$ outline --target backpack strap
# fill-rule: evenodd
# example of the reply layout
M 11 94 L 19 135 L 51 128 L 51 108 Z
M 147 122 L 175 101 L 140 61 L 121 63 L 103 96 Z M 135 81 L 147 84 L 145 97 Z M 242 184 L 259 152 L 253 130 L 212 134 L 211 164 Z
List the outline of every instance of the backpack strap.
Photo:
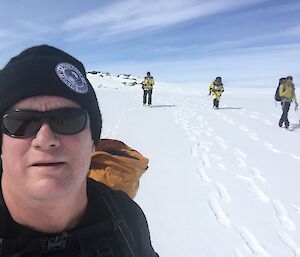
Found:
M 132 234 L 128 226 L 124 220 L 118 207 L 112 195 L 111 190 L 105 186 L 99 186 L 98 182 L 91 180 L 92 187 L 93 185 L 97 191 L 97 196 L 101 198 L 105 203 L 107 208 L 110 213 L 111 219 L 106 223 L 98 224 L 108 230 L 113 231 L 117 242 L 120 242 L 120 245 L 123 245 L 121 250 L 123 254 L 122 256 L 131 257 L 138 257 L 135 252 L 136 247 L 136 243 Z M 95 232 L 99 231 L 96 227 L 99 225 L 94 225 L 94 228 L 90 228 L 93 229 L 91 230 L 86 229 L 83 234 L 79 231 L 79 237 L 82 235 L 89 236 L 89 235 L 93 234 L 92 230 Z

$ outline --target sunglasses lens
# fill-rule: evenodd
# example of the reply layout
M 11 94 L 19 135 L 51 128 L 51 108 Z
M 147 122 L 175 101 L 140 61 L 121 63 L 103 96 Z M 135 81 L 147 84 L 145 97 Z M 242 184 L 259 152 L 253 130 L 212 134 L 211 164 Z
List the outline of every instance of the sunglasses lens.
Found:
M 75 134 L 80 132 L 86 128 L 88 124 L 88 114 L 85 110 L 78 108 L 63 108 L 46 112 L 30 111 L 24 110 L 10 111 L 6 113 L 3 117 L 3 132 L 13 137 L 20 138 L 35 136 L 45 121 L 48 123 L 51 129 L 55 133 L 69 135 Z
M 51 112 L 49 120 L 51 129 L 56 133 L 69 135 L 78 133 L 85 129 L 87 125 L 88 118 L 88 114 L 83 109 L 75 108 L 64 108 L 66 109 L 62 109 L 56 110 Z
M 39 129 L 41 125 L 41 121 L 31 114 L 32 113 L 20 111 L 16 111 L 14 112 L 10 112 L 4 115 L 3 120 L 3 122 L 4 132 L 11 136 L 16 137 L 29 137 L 35 135 Z

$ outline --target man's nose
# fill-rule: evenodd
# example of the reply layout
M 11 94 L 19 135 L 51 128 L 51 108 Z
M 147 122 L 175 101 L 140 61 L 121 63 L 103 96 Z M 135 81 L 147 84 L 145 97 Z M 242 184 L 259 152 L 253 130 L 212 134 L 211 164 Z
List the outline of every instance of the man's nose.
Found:
M 44 122 L 39 130 L 36 135 L 32 142 L 33 146 L 37 149 L 46 150 L 52 149 L 57 147 L 60 146 L 60 141 L 56 134 L 52 131 L 48 123 L 46 122 Z

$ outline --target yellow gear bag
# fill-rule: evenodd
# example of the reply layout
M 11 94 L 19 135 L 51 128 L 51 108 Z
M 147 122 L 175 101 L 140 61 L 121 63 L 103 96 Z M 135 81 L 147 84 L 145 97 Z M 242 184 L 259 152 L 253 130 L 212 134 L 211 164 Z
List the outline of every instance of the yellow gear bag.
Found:
M 147 169 L 149 160 L 137 151 L 120 141 L 111 139 L 101 139 L 95 150 L 95 151 L 92 155 L 91 163 L 89 172 L 88 177 L 105 184 L 111 188 L 115 190 L 121 190 L 128 194 L 131 198 L 135 197 L 139 187 L 139 182 L 140 178 Z

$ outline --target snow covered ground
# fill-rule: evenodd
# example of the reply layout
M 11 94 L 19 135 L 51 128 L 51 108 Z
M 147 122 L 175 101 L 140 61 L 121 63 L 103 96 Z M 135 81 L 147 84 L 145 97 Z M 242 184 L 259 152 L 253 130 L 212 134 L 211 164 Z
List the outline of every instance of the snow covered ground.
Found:
M 159 84 L 154 88 L 152 108 L 142 106 L 142 89 L 138 86 L 124 86 L 119 78 L 98 76 L 89 74 L 88 76 L 96 91 L 103 116 L 103 138 L 113 138 L 123 141 L 150 159 L 149 168 L 142 178 L 139 191 L 135 200 L 143 209 L 148 219 L 153 245 L 161 257 L 300 257 L 300 113 L 294 111 L 293 104 L 288 117 L 295 130 L 288 131 L 277 126 L 281 111 L 280 106 L 274 106 L 274 88 L 238 88 L 225 85 L 225 91 L 218 110 L 213 110 L 211 98 L 207 94 L 207 87 L 191 87 Z

